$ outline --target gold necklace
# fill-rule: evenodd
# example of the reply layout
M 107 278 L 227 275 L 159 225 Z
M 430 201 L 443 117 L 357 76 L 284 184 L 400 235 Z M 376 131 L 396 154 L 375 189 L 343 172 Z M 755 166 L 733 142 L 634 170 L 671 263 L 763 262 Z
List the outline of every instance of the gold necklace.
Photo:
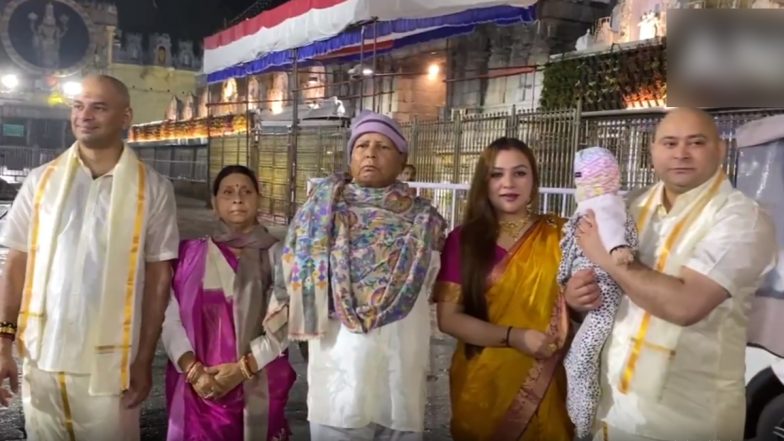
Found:
M 531 218 L 530 217 L 526 217 L 521 219 L 515 220 L 511 220 L 499 221 L 500 232 L 510 237 L 515 242 L 520 238 L 525 231 L 530 222 Z

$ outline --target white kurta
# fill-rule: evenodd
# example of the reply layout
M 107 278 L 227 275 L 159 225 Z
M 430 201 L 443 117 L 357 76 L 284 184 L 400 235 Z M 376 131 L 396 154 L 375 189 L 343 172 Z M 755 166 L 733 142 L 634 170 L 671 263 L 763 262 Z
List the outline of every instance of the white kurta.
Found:
M 311 423 L 339 428 L 359 429 L 374 424 L 396 431 L 423 432 L 426 397 L 426 379 L 429 367 L 431 327 L 429 301 L 433 283 L 440 267 L 439 253 L 434 251 L 426 280 L 414 306 L 408 315 L 403 319 L 363 334 L 352 333 L 337 320 L 331 320 L 325 336 L 309 342 L 308 387 L 308 418 Z
M 52 260 L 50 278 L 47 286 L 45 311 L 47 320 L 43 332 L 40 357 L 37 361 L 38 368 L 45 371 L 89 374 L 93 352 L 91 329 L 95 325 L 104 271 L 108 231 L 107 224 L 112 184 L 112 172 L 93 180 L 89 170 L 82 165 L 75 174 L 65 202 L 60 229 L 56 234 L 58 244 Z M 176 218 L 176 204 L 171 183 L 148 167 L 147 183 L 150 200 L 147 212 L 145 258 L 147 262 L 167 261 L 177 257 L 179 240 Z M 34 195 L 45 166 L 32 171 L 25 181 L 6 218 L 6 225 L 0 237 L 0 245 L 27 253 L 30 220 Z M 134 314 L 134 348 L 137 343 L 141 314 Z M 136 311 L 141 311 L 143 282 L 137 285 Z
M 609 427 L 609 439 L 704 440 L 736 441 L 743 439 L 745 412 L 745 362 L 746 330 L 751 300 L 765 273 L 772 268 L 777 248 L 772 221 L 756 202 L 734 189 L 728 198 L 714 217 L 702 216 L 695 222 L 707 223 L 708 233 L 699 243 L 685 266 L 709 278 L 726 289 L 730 296 L 704 320 L 683 330 L 667 372 L 663 390 L 658 400 L 636 394 L 633 388 L 626 394 L 620 393 L 617 381 L 627 367 L 626 361 L 630 342 L 637 334 L 639 327 L 632 312 L 639 308 L 626 297 L 622 299 L 611 338 L 603 351 L 602 399 L 597 416 L 597 439 L 603 439 L 602 421 Z M 640 239 L 640 260 L 647 265 L 653 266 L 656 252 L 665 238 L 661 235 L 662 228 L 678 219 L 684 208 L 698 194 L 691 192 L 680 196 L 668 214 L 659 200 L 645 234 Z
M 121 408 L 119 390 L 116 395 L 92 396 L 89 391 L 102 289 L 104 270 L 127 271 L 127 268 L 107 269 L 108 216 L 113 178 L 113 171 L 94 180 L 89 170 L 80 162 L 65 198 L 59 228 L 54 234 L 57 242 L 52 259 L 49 281 L 46 286 L 44 310 L 46 321 L 42 331 L 39 355 L 36 360 L 24 359 L 23 402 L 29 439 L 97 439 L 111 435 L 119 440 L 138 439 L 138 411 Z M 147 199 L 144 259 L 148 262 L 168 261 L 177 257 L 179 241 L 176 217 L 176 203 L 171 183 L 151 169 L 147 169 Z M 34 195 L 47 165 L 32 171 L 25 181 L 6 219 L 6 225 L 0 236 L 0 245 L 20 251 L 27 252 Z M 134 293 L 135 311 L 132 324 L 132 357 L 136 353 L 142 316 L 143 276 Z M 41 210 L 53 210 L 53 207 L 42 206 Z

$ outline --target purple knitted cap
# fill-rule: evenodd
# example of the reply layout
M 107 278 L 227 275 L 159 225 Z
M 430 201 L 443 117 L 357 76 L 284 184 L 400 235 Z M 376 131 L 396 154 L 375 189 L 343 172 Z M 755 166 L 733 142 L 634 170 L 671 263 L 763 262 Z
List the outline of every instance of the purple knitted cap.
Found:
M 394 120 L 384 115 L 369 111 L 363 111 L 353 120 L 351 130 L 351 135 L 347 145 L 347 157 L 350 158 L 355 144 L 358 138 L 367 133 L 377 133 L 387 136 L 401 153 L 408 153 L 408 143 L 404 136 L 400 127 Z

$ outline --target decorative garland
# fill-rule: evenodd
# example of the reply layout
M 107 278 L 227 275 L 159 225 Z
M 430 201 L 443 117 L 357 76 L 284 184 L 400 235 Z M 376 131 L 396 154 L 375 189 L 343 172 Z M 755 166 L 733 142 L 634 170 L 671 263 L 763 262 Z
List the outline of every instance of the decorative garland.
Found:
M 554 110 L 577 107 L 578 98 L 581 102 L 581 109 L 585 111 L 613 110 L 633 108 L 659 107 L 665 105 L 666 93 L 666 47 L 663 43 L 578 58 L 561 60 L 548 64 L 544 70 L 543 88 L 540 103 L 543 110 Z

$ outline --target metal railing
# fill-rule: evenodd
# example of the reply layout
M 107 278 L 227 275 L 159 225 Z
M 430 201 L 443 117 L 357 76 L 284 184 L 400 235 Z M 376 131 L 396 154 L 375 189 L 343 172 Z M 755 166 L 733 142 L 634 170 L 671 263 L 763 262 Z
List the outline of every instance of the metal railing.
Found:
M 207 158 L 208 150 L 206 145 L 200 146 L 167 146 L 139 147 L 135 148 L 141 159 L 161 174 L 175 181 L 207 182 L 208 174 L 208 167 Z M 32 170 L 56 158 L 63 150 L 33 148 L 29 147 L 7 146 L 0 146 L 0 179 L 12 184 L 21 183 Z
M 162 145 L 158 146 L 139 146 L 133 147 L 141 159 L 159 173 L 174 181 L 181 181 L 201 183 L 207 183 L 208 177 L 208 149 L 206 145 L 195 146 L 171 145 Z
M 15 184 L 21 183 L 30 171 L 54 159 L 62 150 L 43 149 L 31 147 L 9 146 L 0 146 L 0 178 L 8 183 Z
M 428 183 L 422 182 L 407 182 L 409 186 L 416 190 L 416 194 L 429 200 L 432 204 L 447 221 L 451 230 L 462 221 L 469 188 L 469 184 Z M 569 217 L 575 206 L 573 188 L 563 188 L 541 187 L 539 191 L 539 212 L 555 214 L 564 217 Z
M 523 140 L 533 149 L 540 172 L 540 183 L 543 188 L 569 188 L 573 186 L 573 164 L 575 152 L 582 146 L 604 146 L 615 154 L 621 167 L 623 188 L 638 188 L 652 184 L 655 180 L 650 159 L 649 149 L 655 128 L 664 114 L 664 110 L 623 111 L 581 113 L 579 109 L 542 112 L 513 110 L 509 112 L 463 116 L 457 114 L 452 120 L 416 121 L 401 125 L 409 143 L 409 162 L 417 168 L 417 180 L 437 184 L 468 184 L 484 147 L 501 136 L 512 136 Z M 345 144 L 348 138 L 348 129 L 340 127 L 302 128 L 298 129 L 296 156 L 290 157 L 288 147 L 291 143 L 292 131 L 273 133 L 261 132 L 256 143 L 259 159 L 257 163 L 263 196 L 261 208 L 268 218 L 287 223 L 291 210 L 302 203 L 306 194 L 305 184 L 308 180 L 347 170 Z M 783 108 L 712 112 L 722 138 L 729 145 L 724 167 L 734 183 L 737 158 L 734 129 L 750 121 L 784 112 Z M 458 208 L 465 196 L 444 188 L 430 189 L 422 188 L 425 195 L 439 205 L 439 209 L 451 213 L 452 199 Z M 290 180 L 289 165 L 296 163 L 296 175 Z M 296 191 L 292 194 L 292 182 L 296 183 Z
M 540 183 L 543 188 L 572 188 L 573 157 L 581 145 L 598 145 L 611 149 L 621 165 L 622 188 L 636 188 L 651 184 L 654 180 L 648 149 L 656 125 L 665 113 L 661 110 L 581 113 L 580 109 L 540 112 L 513 110 L 509 112 L 463 116 L 457 113 L 454 119 L 425 121 L 417 120 L 401 125 L 410 145 L 408 162 L 416 167 L 418 181 L 442 184 L 467 184 L 485 147 L 498 137 L 511 136 L 524 140 L 534 151 L 540 172 Z M 160 173 L 175 181 L 206 183 L 224 166 L 234 164 L 246 165 L 257 171 L 262 190 L 260 209 L 273 222 L 286 223 L 296 208 L 305 201 L 308 180 L 347 170 L 346 143 L 349 137 L 348 129 L 340 125 L 311 127 L 294 125 L 260 128 L 251 136 L 247 134 L 216 136 L 203 140 L 203 144 L 157 145 L 133 144 L 140 157 Z M 17 184 L 34 168 L 54 158 L 58 151 L 20 147 L 0 147 L 0 178 Z M 784 112 L 780 109 L 712 112 L 720 133 L 729 146 L 725 165 L 729 176 L 734 179 L 737 156 L 734 131 L 745 122 Z M 460 208 L 455 214 L 451 206 L 460 207 L 466 195 L 442 188 L 422 188 L 422 192 L 444 211 L 460 218 Z M 553 195 L 553 204 L 562 204 L 567 195 Z

